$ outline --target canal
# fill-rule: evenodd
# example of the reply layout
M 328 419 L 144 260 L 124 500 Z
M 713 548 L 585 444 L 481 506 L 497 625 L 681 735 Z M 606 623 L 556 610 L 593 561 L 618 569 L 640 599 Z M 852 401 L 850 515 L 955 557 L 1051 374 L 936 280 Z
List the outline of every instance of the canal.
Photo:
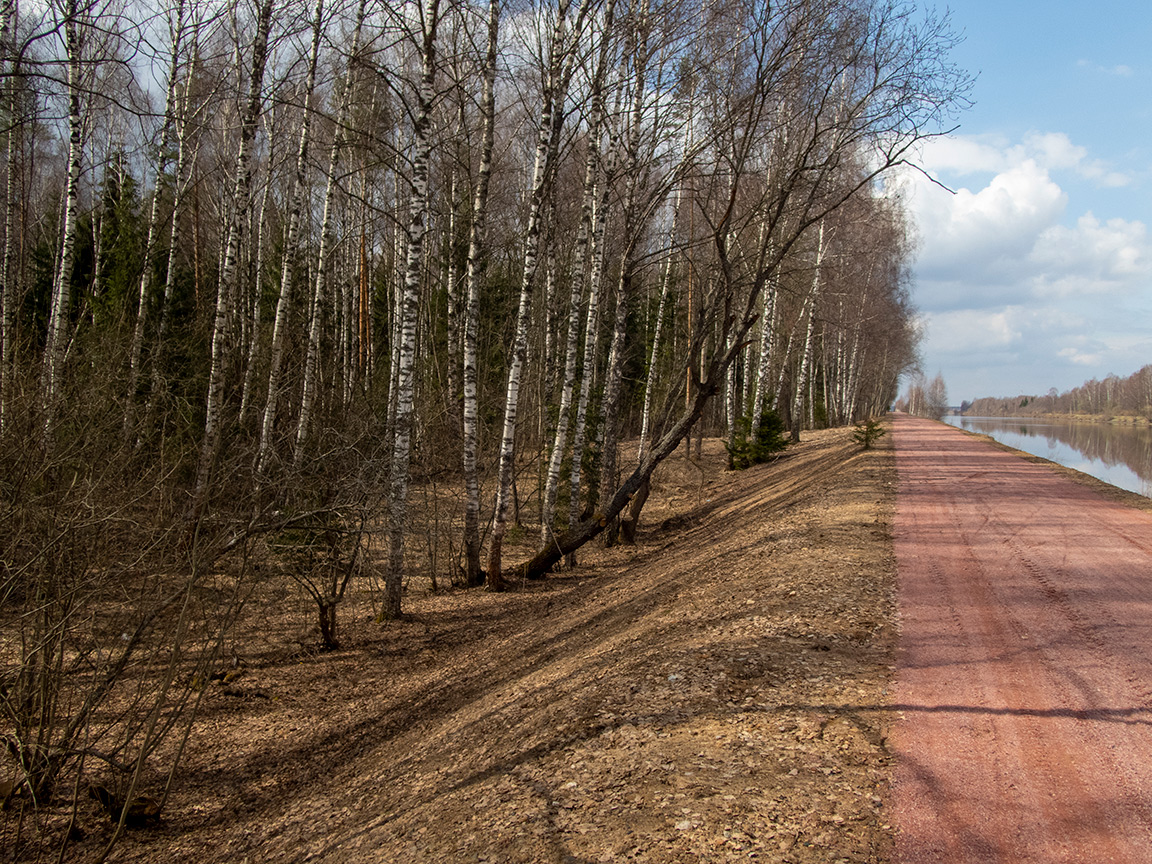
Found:
M 1152 428 L 1104 423 L 1075 423 L 1016 417 L 975 417 L 963 415 L 946 415 L 943 421 L 960 428 L 988 435 L 1006 445 L 1047 459 L 1093 476 L 1115 486 L 1147 496 L 1152 497 Z

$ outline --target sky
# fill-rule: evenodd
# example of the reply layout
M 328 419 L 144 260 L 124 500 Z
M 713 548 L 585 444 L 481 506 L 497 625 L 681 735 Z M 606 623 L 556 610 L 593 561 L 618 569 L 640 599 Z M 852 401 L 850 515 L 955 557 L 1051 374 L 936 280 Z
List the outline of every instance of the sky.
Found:
M 952 405 L 983 396 L 1010 396 L 1068 390 L 1092 378 L 1129 375 L 1152 361 L 1152 9 L 1138 0 L 1020 2 L 1016 0 L 956 0 L 948 8 L 953 26 L 965 39 L 953 52 L 955 62 L 975 76 L 971 108 L 959 116 L 954 134 L 927 142 L 919 156 L 921 168 L 947 190 L 914 171 L 901 177 L 918 244 L 912 290 L 923 330 L 923 372 L 929 377 L 942 373 Z

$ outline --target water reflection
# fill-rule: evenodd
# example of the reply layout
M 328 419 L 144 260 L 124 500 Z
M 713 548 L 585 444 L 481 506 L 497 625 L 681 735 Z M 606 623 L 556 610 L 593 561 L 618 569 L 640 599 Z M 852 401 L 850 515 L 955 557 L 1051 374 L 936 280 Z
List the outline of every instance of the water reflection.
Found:
M 986 434 L 1007 445 L 1089 474 L 1118 487 L 1152 497 L 1152 429 L 1145 427 L 1117 426 L 1105 423 L 1063 423 L 1011 417 L 975 417 L 951 415 L 944 418 L 946 422 L 964 429 Z

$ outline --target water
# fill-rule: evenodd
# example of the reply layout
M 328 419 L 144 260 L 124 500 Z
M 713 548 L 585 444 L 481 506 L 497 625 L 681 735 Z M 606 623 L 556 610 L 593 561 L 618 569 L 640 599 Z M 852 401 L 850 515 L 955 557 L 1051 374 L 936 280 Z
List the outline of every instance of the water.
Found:
M 944 417 L 945 422 L 963 429 L 986 434 L 1009 446 L 1050 460 L 1093 476 L 1115 486 L 1152 498 L 1152 429 L 1145 427 L 1119 426 L 1106 423 L 1074 423 L 1012 417 L 977 417 L 950 415 Z

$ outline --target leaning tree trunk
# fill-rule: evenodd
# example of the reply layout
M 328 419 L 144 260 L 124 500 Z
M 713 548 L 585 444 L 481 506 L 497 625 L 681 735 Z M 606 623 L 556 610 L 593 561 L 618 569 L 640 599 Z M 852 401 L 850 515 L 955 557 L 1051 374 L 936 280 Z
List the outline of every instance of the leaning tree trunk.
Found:
M 480 108 L 483 120 L 481 158 L 472 209 L 472 220 L 466 266 L 466 293 L 462 353 L 463 402 L 462 406 L 463 440 L 462 456 L 465 487 L 465 522 L 464 526 L 465 582 L 468 586 L 478 586 L 482 580 L 479 521 L 480 499 L 477 464 L 478 438 L 477 379 L 477 342 L 479 318 L 479 293 L 485 228 L 494 143 L 495 103 L 495 85 L 500 7 L 499 0 L 489 0 L 488 41 Z
M 701 415 L 706 405 L 722 384 L 728 368 L 736 355 L 755 319 L 750 315 L 746 315 L 728 341 L 729 349 L 711 360 L 707 367 L 704 379 L 693 391 L 693 397 L 683 413 L 634 470 L 613 492 L 589 518 L 572 526 L 564 534 L 557 536 L 547 549 L 540 550 L 532 559 L 515 567 L 513 572 L 518 578 L 531 579 L 544 575 L 559 561 L 599 535 L 621 512 L 642 487 L 649 482 L 653 472 L 678 446 Z
M 544 89 L 544 101 L 538 127 L 531 196 L 526 230 L 525 249 L 517 320 L 507 384 L 494 517 L 487 575 L 487 588 L 493 591 L 504 590 L 501 568 L 502 542 L 507 530 L 507 519 L 512 495 L 515 449 L 515 437 L 522 369 L 526 358 L 531 300 L 539 262 L 539 251 L 545 192 L 549 183 L 559 144 L 560 121 L 566 84 L 563 68 L 566 62 L 565 35 L 567 0 L 562 0 L 549 47 L 548 66 Z
M 219 280 L 212 338 L 211 361 L 206 407 L 205 428 L 193 501 L 194 509 L 199 513 L 204 505 L 212 470 L 220 445 L 226 369 L 234 320 L 237 269 L 244 216 L 249 204 L 251 176 L 251 153 L 262 102 L 261 96 L 272 17 L 272 0 L 263 0 L 258 12 L 250 75 L 250 86 L 246 108 L 242 121 L 240 141 L 236 164 L 236 178 L 227 233 L 227 243 Z

